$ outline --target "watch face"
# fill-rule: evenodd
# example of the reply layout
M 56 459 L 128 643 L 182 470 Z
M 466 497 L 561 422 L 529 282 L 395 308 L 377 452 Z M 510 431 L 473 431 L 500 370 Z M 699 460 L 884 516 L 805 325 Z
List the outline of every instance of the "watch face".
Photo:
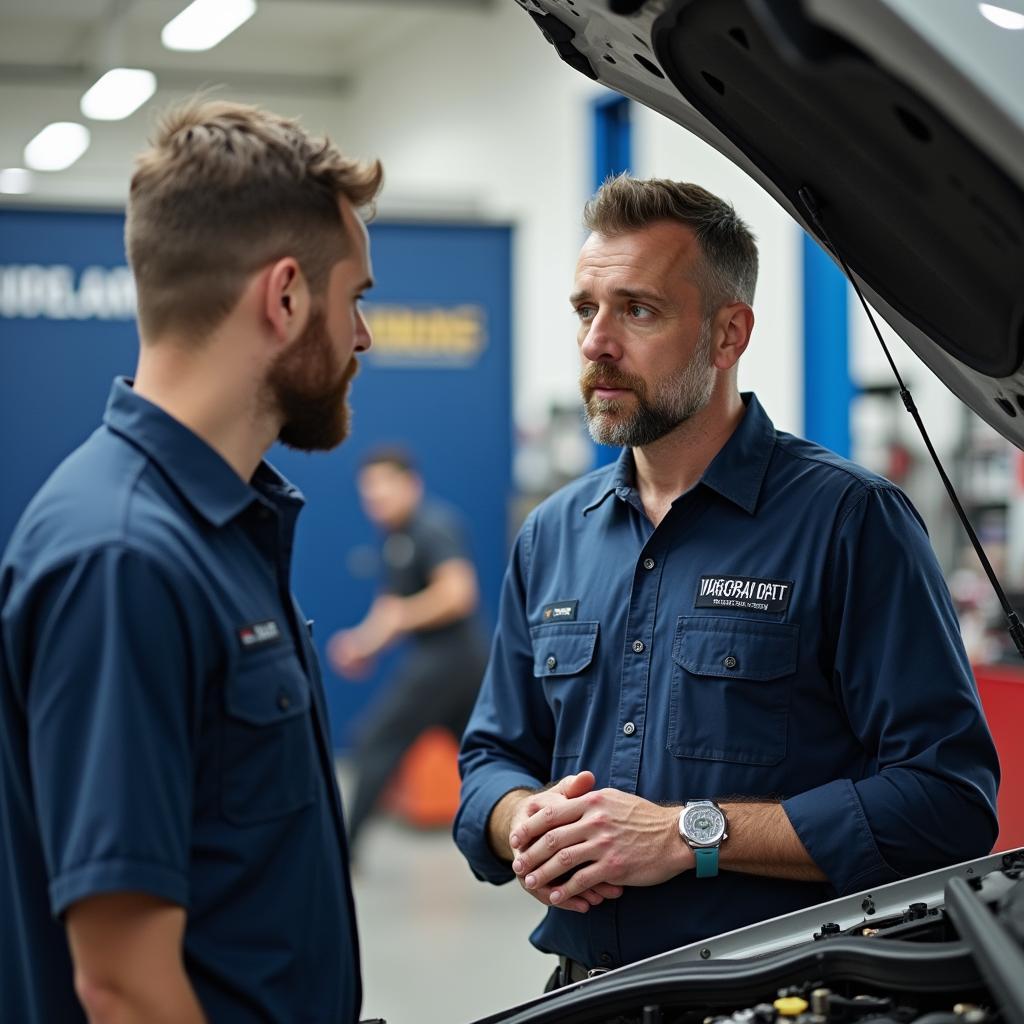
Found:
M 683 815 L 682 831 L 693 843 L 703 846 L 713 845 L 721 839 L 725 830 L 725 818 L 722 812 L 716 807 L 712 805 L 699 805 L 688 809 Z

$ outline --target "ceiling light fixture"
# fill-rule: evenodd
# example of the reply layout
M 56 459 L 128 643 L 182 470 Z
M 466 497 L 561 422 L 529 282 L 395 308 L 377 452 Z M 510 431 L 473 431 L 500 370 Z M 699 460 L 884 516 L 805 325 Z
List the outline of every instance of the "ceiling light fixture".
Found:
M 120 120 L 129 116 L 151 97 L 156 89 L 157 82 L 154 73 L 146 69 L 124 68 L 113 68 L 100 77 L 82 96 L 80 106 L 83 115 L 93 120 Z
M 23 168 L 8 168 L 0 170 L 0 194 L 25 194 L 31 191 L 33 177 L 31 172 Z
M 1024 14 L 991 4 L 979 3 L 979 9 L 982 15 L 988 20 L 999 27 L 1010 30 L 1019 30 L 1024 29 Z
M 196 0 L 164 26 L 161 35 L 162 44 L 169 49 L 184 51 L 202 51 L 211 49 L 233 32 L 254 14 L 257 6 L 255 0 Z
M 75 122 L 55 122 L 46 126 L 26 145 L 24 155 L 27 166 L 35 170 L 46 171 L 60 171 L 70 166 L 81 157 L 90 144 L 90 132 L 85 126 Z

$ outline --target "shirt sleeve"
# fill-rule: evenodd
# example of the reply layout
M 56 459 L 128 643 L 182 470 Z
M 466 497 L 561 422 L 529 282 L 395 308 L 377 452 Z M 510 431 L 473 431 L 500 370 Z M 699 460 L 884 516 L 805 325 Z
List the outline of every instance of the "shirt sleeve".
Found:
M 187 907 L 193 771 L 192 766 L 197 680 L 189 661 L 195 656 L 195 634 L 189 643 L 187 596 L 148 558 L 124 547 L 112 546 L 86 554 L 30 585 L 11 632 L 21 637 L 33 795 L 50 885 L 51 910 L 57 916 L 83 897 L 112 891 L 141 891 Z
M 527 620 L 526 587 L 529 541 L 533 520 L 529 519 L 518 537 L 504 580 L 493 647 L 479 697 L 463 739 L 459 762 L 462 785 L 460 804 L 454 824 L 454 838 L 477 878 L 499 884 L 515 878 L 511 865 L 493 854 L 486 829 L 492 810 L 503 795 L 517 788 L 539 789 L 549 781 L 555 722 L 533 671 L 533 656 Z
M 454 513 L 442 508 L 431 507 L 425 512 L 421 524 L 421 556 L 423 571 L 428 575 L 444 562 L 454 559 L 469 559 L 470 557 L 461 525 Z
M 921 520 L 904 495 L 894 487 L 873 487 L 862 492 L 843 513 L 838 524 L 831 563 L 826 614 L 834 647 L 833 682 L 836 697 L 874 770 L 860 780 L 839 779 L 785 800 L 783 806 L 807 851 L 841 895 L 987 854 L 998 832 L 995 807 L 999 768 L 949 593 Z

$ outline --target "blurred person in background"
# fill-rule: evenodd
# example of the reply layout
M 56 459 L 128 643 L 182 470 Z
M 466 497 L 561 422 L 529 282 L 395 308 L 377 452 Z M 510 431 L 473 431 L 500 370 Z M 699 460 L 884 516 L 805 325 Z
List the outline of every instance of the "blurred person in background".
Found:
M 384 533 L 381 555 L 385 571 L 381 591 L 358 626 L 338 632 L 328 644 L 328 657 L 339 674 L 353 681 L 367 676 L 377 655 L 405 638 L 410 644 L 392 678 L 388 679 L 360 725 L 353 758 L 356 777 L 349 815 L 349 845 L 355 858 L 361 831 L 406 752 L 426 729 L 441 726 L 460 739 L 478 693 L 487 658 L 487 639 L 478 616 L 479 597 L 477 577 L 456 511 L 424 496 L 424 483 L 410 454 L 395 447 L 371 452 L 363 462 L 357 480 L 359 495 L 368 519 Z
M 582 399 L 594 441 L 623 448 L 620 459 L 561 489 L 527 517 L 506 574 L 492 657 L 461 751 L 462 797 L 454 835 L 477 876 L 497 884 L 514 879 L 549 910 L 531 937 L 537 948 L 560 956 L 553 987 L 773 916 L 989 852 L 995 839 L 998 765 L 944 580 L 919 516 L 896 485 L 808 441 L 777 431 L 754 395 L 737 390 L 737 365 L 750 340 L 758 259 L 754 237 L 729 204 L 696 185 L 623 176 L 606 183 L 586 207 L 587 238 L 579 257 L 571 303 L 577 317 Z
M 367 232 L 359 212 L 370 208 L 382 182 L 380 164 L 362 164 L 274 113 L 230 103 L 193 101 L 169 113 L 135 167 L 127 209 L 126 248 L 137 285 L 140 350 L 136 377 L 115 380 L 101 427 L 55 471 L 24 513 L 0 565 L 0 811 L 2 815 L 0 974 L 4 1020 L 40 1024 L 81 1020 L 178 1024 L 357 1020 L 361 1001 L 359 956 L 341 807 L 336 785 L 323 688 L 306 622 L 290 592 L 290 555 L 302 496 L 262 458 L 276 440 L 306 452 L 333 448 L 348 435 L 348 388 L 371 339 L 358 302 L 372 283 Z

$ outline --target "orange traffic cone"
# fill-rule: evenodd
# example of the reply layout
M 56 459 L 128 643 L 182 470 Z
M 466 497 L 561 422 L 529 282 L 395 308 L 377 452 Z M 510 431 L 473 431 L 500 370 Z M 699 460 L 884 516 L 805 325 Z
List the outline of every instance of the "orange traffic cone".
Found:
M 423 732 L 407 752 L 383 799 L 386 808 L 416 828 L 437 828 L 449 826 L 453 820 L 458 806 L 460 783 L 457 767 L 458 744 L 450 732 L 440 727 L 434 727 Z

